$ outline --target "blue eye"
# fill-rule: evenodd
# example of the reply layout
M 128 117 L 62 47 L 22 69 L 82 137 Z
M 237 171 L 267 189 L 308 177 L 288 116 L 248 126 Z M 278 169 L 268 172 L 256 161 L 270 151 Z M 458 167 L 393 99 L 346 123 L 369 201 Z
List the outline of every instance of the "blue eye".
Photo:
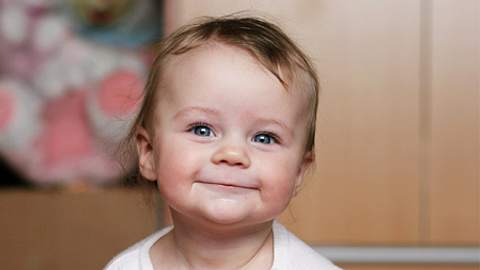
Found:
M 252 141 L 255 142 L 263 144 L 270 144 L 277 143 L 277 141 L 275 137 L 273 135 L 262 133 L 263 134 L 258 134 L 253 137 Z
M 204 137 L 209 137 L 213 135 L 215 135 L 214 134 L 211 128 L 206 125 L 194 125 L 190 130 L 190 132 L 192 132 L 196 135 Z

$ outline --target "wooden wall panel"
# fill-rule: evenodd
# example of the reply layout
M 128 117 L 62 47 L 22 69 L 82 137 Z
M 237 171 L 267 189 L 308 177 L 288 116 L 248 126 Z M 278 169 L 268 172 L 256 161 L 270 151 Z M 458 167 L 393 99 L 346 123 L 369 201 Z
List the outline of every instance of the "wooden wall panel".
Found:
M 112 257 L 132 244 L 153 232 L 158 224 L 156 216 L 153 212 L 154 208 L 146 205 L 140 191 L 136 189 L 104 189 L 86 192 L 54 191 L 0 190 L 0 269 L 70 269 L 74 270 L 93 269 L 102 269 Z
M 318 47 L 313 49 L 322 80 L 323 94 L 320 100 L 318 127 L 317 166 L 312 178 L 308 180 L 301 194 L 293 202 L 291 207 L 295 222 L 287 222 L 297 234 L 313 243 L 357 244 L 388 243 L 414 243 L 418 237 L 418 180 L 417 146 L 418 104 L 418 7 L 416 1 L 390 2 L 378 2 L 358 1 L 341 4 L 337 1 L 323 1 L 324 5 L 317 22 L 312 39 Z M 289 214 L 284 220 L 291 220 Z
M 449 0 L 432 1 L 432 91 L 431 107 L 432 111 L 431 128 L 430 169 L 428 185 L 429 193 L 425 195 L 430 210 L 428 218 L 428 239 L 431 243 L 452 244 L 480 244 L 480 181 L 479 177 L 480 159 L 480 117 L 479 113 L 480 95 L 480 1 L 474 0 L 457 1 Z
M 377 1 L 373 0 L 351 1 L 233 1 L 209 0 L 199 5 L 197 1 L 184 0 L 180 1 L 167 1 L 167 32 L 197 16 L 224 14 L 245 9 L 253 9 L 270 14 L 296 40 L 311 54 L 319 70 L 323 92 L 321 99 L 318 126 L 317 166 L 300 194 L 283 217 L 283 221 L 297 234 L 311 243 L 333 243 L 337 244 L 368 243 L 415 243 L 418 238 L 419 206 L 418 146 L 419 36 L 419 4 L 417 0 L 399 1 Z

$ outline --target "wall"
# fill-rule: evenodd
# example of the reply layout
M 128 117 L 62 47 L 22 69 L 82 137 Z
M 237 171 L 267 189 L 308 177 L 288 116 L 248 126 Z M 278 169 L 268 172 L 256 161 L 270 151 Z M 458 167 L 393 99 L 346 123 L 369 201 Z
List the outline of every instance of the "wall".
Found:
M 197 16 L 221 15 L 242 10 L 255 10 L 281 25 L 312 57 L 320 74 L 322 89 L 318 121 L 317 163 L 307 180 L 303 189 L 282 217 L 282 221 L 299 236 L 314 245 L 357 246 L 417 246 L 478 247 L 480 239 L 479 195 L 479 134 L 479 77 L 480 65 L 479 48 L 480 2 L 473 0 L 382 1 L 366 0 L 356 1 L 314 0 L 294 1 L 203 1 L 200 6 L 196 0 L 166 1 L 167 33 Z M 378 267 L 348 265 L 349 269 L 383 269 Z M 464 269 L 450 265 L 448 269 Z M 413 266 L 401 269 L 417 269 Z

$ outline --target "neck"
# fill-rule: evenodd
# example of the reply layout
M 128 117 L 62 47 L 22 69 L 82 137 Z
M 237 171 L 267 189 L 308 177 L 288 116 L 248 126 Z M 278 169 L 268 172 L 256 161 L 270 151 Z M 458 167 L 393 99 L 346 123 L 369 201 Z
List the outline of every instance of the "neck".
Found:
M 177 214 L 173 212 L 174 229 L 173 229 L 170 240 L 174 250 L 177 263 L 184 265 L 186 269 L 244 269 L 248 268 L 257 269 L 266 269 L 270 267 L 258 267 L 258 265 L 266 265 L 271 266 L 273 259 L 272 221 L 258 225 L 250 226 L 246 228 L 227 228 L 231 226 L 217 226 L 215 227 L 189 222 Z

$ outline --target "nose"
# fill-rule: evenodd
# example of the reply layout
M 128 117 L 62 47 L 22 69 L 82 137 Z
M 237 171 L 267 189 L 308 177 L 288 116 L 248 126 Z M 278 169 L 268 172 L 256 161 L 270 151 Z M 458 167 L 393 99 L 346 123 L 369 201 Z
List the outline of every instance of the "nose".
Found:
M 235 146 L 225 146 L 218 149 L 212 156 L 212 162 L 217 165 L 224 164 L 231 166 L 237 166 L 243 168 L 248 168 L 251 162 L 249 157 L 243 148 Z

